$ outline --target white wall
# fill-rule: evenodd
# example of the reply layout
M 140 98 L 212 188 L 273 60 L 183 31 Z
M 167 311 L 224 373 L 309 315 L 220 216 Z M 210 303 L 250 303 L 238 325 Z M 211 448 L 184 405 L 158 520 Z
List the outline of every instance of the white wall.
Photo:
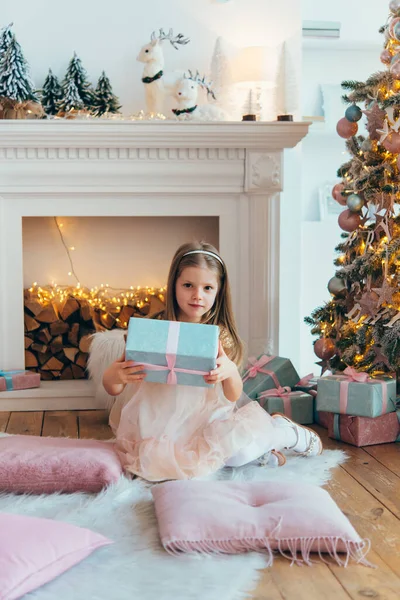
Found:
M 128 217 L 120 218 L 58 217 L 58 223 L 63 225 L 62 230 L 67 247 L 76 247 L 70 253 L 77 274 L 83 286 L 92 287 L 107 283 L 113 288 L 126 288 L 133 285 L 162 287 L 166 284 L 169 266 L 175 252 L 179 245 L 191 240 L 206 239 L 218 248 L 218 217 Z M 76 285 L 75 278 L 67 276 L 70 268 L 68 257 L 60 239 L 59 232 L 53 219 L 45 217 L 25 217 L 23 221 L 23 241 L 24 287 L 29 287 L 35 280 L 40 286 L 52 283 Z
M 13 20 L 16 35 L 31 66 L 33 78 L 37 87 L 42 85 L 49 66 L 60 79 L 64 76 L 67 65 L 74 51 L 79 55 L 91 79 L 95 83 L 103 68 L 109 76 L 115 93 L 121 98 L 124 114 L 131 114 L 143 108 L 144 98 L 141 80 L 142 65 L 135 60 L 142 44 L 148 43 L 151 32 L 155 29 L 173 27 L 175 33 L 182 32 L 191 39 L 191 43 L 177 51 L 170 47 L 165 46 L 166 70 L 183 69 L 189 68 L 207 72 L 216 38 L 221 35 L 232 48 L 250 45 L 278 45 L 299 30 L 300 18 L 300 6 L 298 0 L 286 0 L 284 5 L 273 0 L 234 0 L 224 3 L 207 0 L 146 0 L 145 2 L 122 0 L 114 4 L 104 1 L 85 0 L 78 5 L 68 5 L 57 11 L 53 0 L 38 0 L 33 3 L 27 0 L 16 3 L 6 3 L 1 10 L 1 22 L 4 26 Z
M 342 103 L 340 97 L 343 92 L 339 84 L 346 79 L 365 81 L 369 75 L 384 68 L 379 59 L 383 44 L 383 36 L 378 33 L 379 27 L 386 22 L 388 11 L 388 0 L 380 0 L 369 3 L 338 0 L 332 3 L 303 0 L 303 19 L 340 21 L 342 25 L 340 40 L 306 40 L 303 49 L 302 80 L 302 114 L 308 116 L 325 116 L 325 124 L 315 123 L 311 128 L 309 134 L 302 144 L 302 182 L 301 203 L 302 237 L 301 300 L 300 305 L 301 319 L 330 298 L 326 283 L 334 275 L 335 269 L 333 262 L 335 255 L 334 248 L 340 241 L 341 230 L 337 224 L 336 216 L 321 222 L 318 201 L 320 188 L 326 183 L 339 181 L 336 176 L 337 168 L 348 159 L 348 155 L 345 151 L 345 141 L 336 134 L 337 119 L 343 117 L 347 105 Z M 320 369 L 313 364 L 317 359 L 313 351 L 310 329 L 300 321 L 301 365 L 300 369 L 303 374 L 313 371 L 317 373 Z M 327 84 L 335 85 L 337 92 L 333 88 L 323 97 L 321 87 Z M 363 134 L 364 127 L 361 121 L 359 131 Z

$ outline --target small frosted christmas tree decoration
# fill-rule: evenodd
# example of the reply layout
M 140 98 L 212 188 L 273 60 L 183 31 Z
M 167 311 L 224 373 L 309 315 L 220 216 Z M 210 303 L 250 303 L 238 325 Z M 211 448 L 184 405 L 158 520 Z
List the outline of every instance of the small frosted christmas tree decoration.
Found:
M 42 104 L 45 111 L 48 115 L 54 115 L 58 113 L 59 107 L 59 103 L 62 98 L 62 91 L 61 86 L 56 76 L 53 74 L 51 69 L 49 69 L 49 72 L 44 82 L 41 97 Z
M 77 111 L 85 109 L 84 103 L 79 94 L 78 89 L 73 79 L 71 79 L 65 83 L 65 87 L 63 89 L 63 97 L 59 102 L 57 107 L 59 111 L 67 113 L 71 111 Z
M 93 111 L 96 116 L 100 116 L 106 113 L 118 113 L 121 106 L 118 97 L 113 94 L 112 87 L 109 80 L 104 71 L 103 71 L 99 79 L 94 95 L 93 106 L 92 104 Z
M 87 75 L 86 71 L 83 67 L 80 59 L 75 52 L 68 66 L 62 85 L 64 99 L 69 89 L 69 94 L 76 94 L 70 86 L 71 80 L 75 85 L 79 99 L 83 102 L 83 108 L 91 110 L 94 98 L 94 92 L 89 81 L 87 79 Z
M 11 28 L 13 25 L 13 23 L 10 23 L 9 25 L 0 30 L 0 60 L 2 56 L 5 53 L 9 46 L 11 42 L 13 34 L 12 33 Z
M 30 77 L 28 64 L 23 55 L 21 47 L 17 41 L 14 34 L 11 34 L 11 38 L 6 42 L 8 34 L 4 38 L 3 43 L 8 44 L 7 49 L 0 57 L 0 96 L 16 100 L 19 102 L 30 101 L 39 103 L 39 99 L 36 93 L 34 84 Z
M 218 37 L 216 41 L 210 67 L 210 77 L 215 95 L 216 99 L 215 103 L 228 113 L 233 113 L 235 109 L 235 103 L 232 94 L 232 90 L 233 78 L 230 64 L 228 59 L 223 50 L 223 42 L 221 37 Z

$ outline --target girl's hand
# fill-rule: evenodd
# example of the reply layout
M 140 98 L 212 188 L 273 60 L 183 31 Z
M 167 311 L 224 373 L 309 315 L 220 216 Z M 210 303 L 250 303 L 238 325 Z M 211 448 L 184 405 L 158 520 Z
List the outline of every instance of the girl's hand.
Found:
M 214 384 L 225 380 L 233 376 L 237 372 L 237 368 L 234 362 L 229 359 L 226 354 L 220 340 L 219 342 L 218 356 L 216 360 L 217 368 L 213 370 L 207 375 L 204 376 L 205 382 L 209 384 Z
M 108 380 L 110 384 L 126 384 L 141 381 L 146 377 L 146 373 L 143 373 L 144 367 L 141 365 L 133 361 L 125 361 L 125 355 L 123 355 L 109 367 L 109 378 Z

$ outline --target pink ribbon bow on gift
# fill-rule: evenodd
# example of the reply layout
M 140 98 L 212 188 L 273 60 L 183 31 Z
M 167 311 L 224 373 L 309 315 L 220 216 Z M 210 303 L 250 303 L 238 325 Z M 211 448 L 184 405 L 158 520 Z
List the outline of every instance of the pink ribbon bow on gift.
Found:
M 254 357 L 250 357 L 248 360 L 247 370 L 243 377 L 243 384 L 250 378 L 255 378 L 259 372 L 269 375 L 273 380 L 277 388 L 280 388 L 280 383 L 275 373 L 273 371 L 263 368 L 271 361 L 277 357 L 274 356 L 262 355 L 258 360 Z
M 208 371 L 203 371 L 187 369 L 175 367 L 177 357 L 177 353 L 179 338 L 180 322 L 176 321 L 171 321 L 169 325 L 166 353 L 166 360 L 167 364 L 166 366 L 147 363 L 141 363 L 147 371 L 163 371 L 168 370 L 167 384 L 176 385 L 177 383 L 177 372 L 182 373 L 186 373 L 194 375 L 207 375 Z
M 300 391 L 291 391 L 290 387 L 287 386 L 283 387 L 280 386 L 274 389 L 266 390 L 257 396 L 257 401 L 271 397 L 281 397 L 283 402 L 283 411 L 286 416 L 290 418 L 292 417 L 292 413 L 291 398 L 298 396 L 300 396 L 304 393 Z
M 313 373 L 309 373 L 309 374 L 300 379 L 298 383 L 297 383 L 295 387 L 311 387 L 310 384 L 310 380 L 314 378 L 314 374 Z M 308 389 L 307 392 L 308 393 L 314 397 L 316 397 L 318 392 L 314 389 Z
M 373 379 L 366 372 L 359 372 L 352 367 L 348 367 L 343 371 L 343 375 L 335 376 L 336 378 L 341 379 L 340 384 L 339 411 L 342 415 L 347 413 L 348 397 L 348 387 L 351 382 L 374 384 L 373 383 L 381 382 L 382 390 L 382 415 L 387 412 L 387 382 L 382 380 Z

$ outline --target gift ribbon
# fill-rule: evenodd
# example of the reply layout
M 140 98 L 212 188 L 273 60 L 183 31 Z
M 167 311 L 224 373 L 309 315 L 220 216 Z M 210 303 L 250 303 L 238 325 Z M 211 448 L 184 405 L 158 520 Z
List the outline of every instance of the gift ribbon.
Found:
M 169 371 L 167 379 L 167 384 L 176 385 L 177 383 L 177 372 L 182 373 L 186 373 L 194 375 L 207 375 L 209 371 L 203 371 L 187 369 L 175 367 L 176 362 L 180 328 L 180 322 L 176 321 L 171 321 L 169 325 L 166 352 L 166 360 L 167 364 L 166 366 L 147 363 L 139 363 L 144 366 L 147 371 Z
M 309 373 L 309 374 L 300 379 L 298 383 L 294 386 L 295 388 L 299 387 L 303 387 L 305 392 L 308 393 L 314 397 L 318 396 L 317 395 L 317 391 L 315 389 L 311 389 L 310 380 L 314 378 L 314 374 L 313 373 Z
M 24 373 L 24 370 L 4 371 L 0 370 L 0 377 L 4 377 L 6 384 L 6 390 L 9 391 L 13 390 L 13 385 L 12 376 L 18 374 Z
M 254 357 L 250 357 L 248 360 L 247 370 L 243 377 L 243 384 L 250 378 L 254 378 L 259 372 L 269 375 L 272 379 L 277 388 L 280 388 L 280 383 L 275 373 L 272 371 L 264 368 L 267 364 L 276 358 L 276 356 L 270 356 L 262 355 L 258 360 Z
M 279 388 L 267 390 L 258 395 L 257 400 L 263 399 L 271 397 L 281 397 L 283 404 L 283 413 L 290 418 L 292 417 L 292 410 L 291 399 L 294 397 L 298 397 L 303 395 L 303 392 L 299 391 L 294 391 L 292 392 L 288 386 L 282 387 L 277 387 Z
M 387 383 L 386 381 L 374 379 L 368 376 L 368 374 L 364 372 L 357 372 L 353 367 L 348 367 L 343 371 L 344 375 L 335 375 L 336 378 L 340 380 L 339 412 L 342 414 L 347 414 L 348 396 L 348 390 L 349 384 L 353 382 L 362 383 L 373 384 L 378 382 L 381 383 L 382 389 L 382 410 L 381 415 L 386 414 L 388 401 L 387 396 Z
M 340 415 L 338 414 L 334 414 L 333 417 L 333 433 L 334 439 L 339 440 L 341 440 L 340 429 Z

